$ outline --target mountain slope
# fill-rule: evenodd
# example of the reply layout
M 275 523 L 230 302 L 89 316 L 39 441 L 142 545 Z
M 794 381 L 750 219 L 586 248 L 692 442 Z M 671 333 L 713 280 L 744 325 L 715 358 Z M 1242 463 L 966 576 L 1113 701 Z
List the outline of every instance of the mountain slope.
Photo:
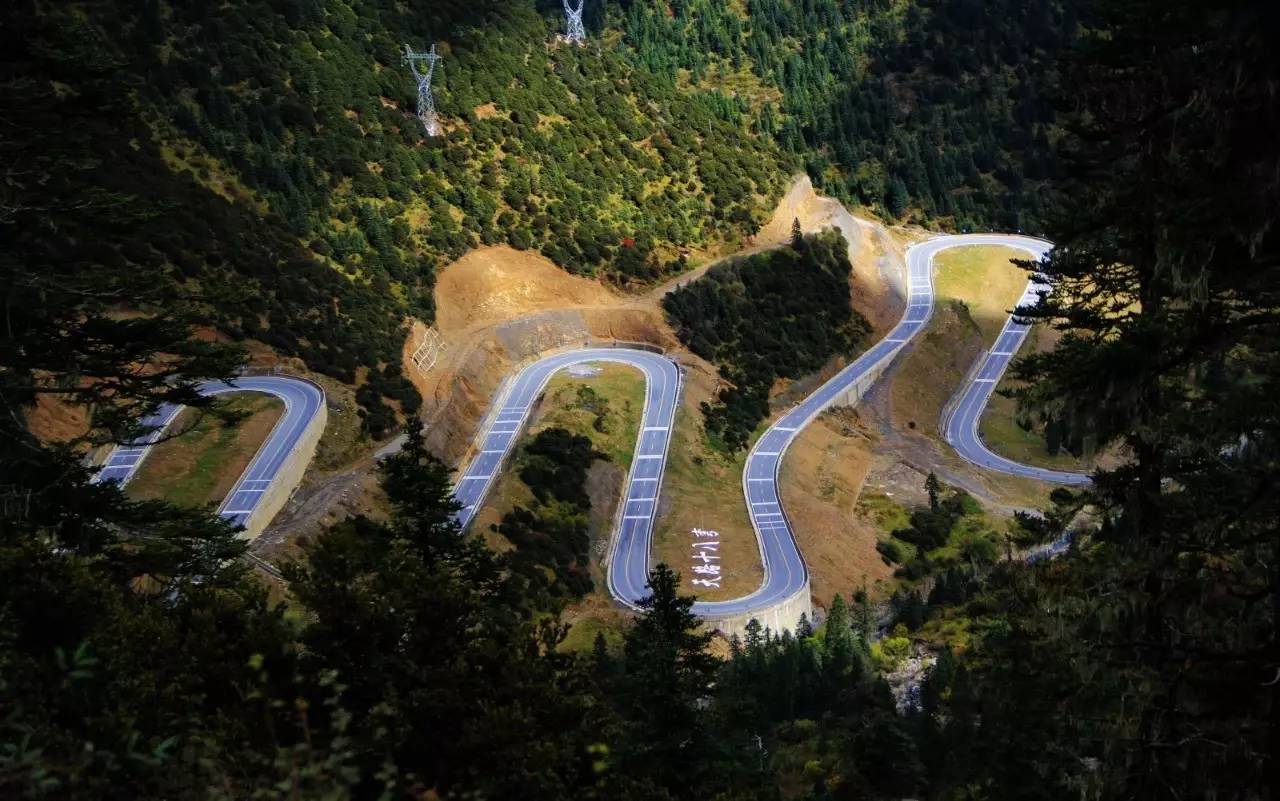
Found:
M 30 232 L 32 249 L 60 248 L 60 255 L 88 269 L 132 270 L 144 259 L 166 270 L 175 287 L 163 303 L 191 302 L 202 317 L 234 337 L 253 337 L 342 381 L 360 383 L 367 429 L 379 435 L 394 422 L 384 397 L 416 409 L 419 396 L 399 371 L 406 315 L 431 320 L 434 269 L 480 243 L 507 242 L 518 248 L 536 247 L 571 271 L 601 275 L 617 283 L 648 282 L 682 265 L 682 250 L 739 239 L 752 231 L 783 181 L 788 162 L 776 147 L 717 115 L 714 103 L 654 81 L 613 51 L 552 45 L 552 32 L 531 4 L 421 4 L 251 0 L 217 8 L 152 0 L 129 10 L 106 3 L 21 6 L 3 35 L 22 77 L 14 106 L 37 109 L 23 122 L 29 143 L 51 142 L 68 157 L 51 165 L 71 196 L 119 195 L 132 207 L 129 228 L 106 215 L 78 215 L 57 231 L 40 226 Z M 439 41 L 445 57 L 436 93 L 446 135 L 427 140 L 412 112 L 417 90 L 400 60 L 401 44 Z M 21 182 L 16 193 L 38 195 L 48 176 Z
M 655 73 L 689 87 L 722 88 L 741 99 L 736 108 L 756 128 L 805 161 L 819 187 L 847 202 L 873 207 L 892 217 L 936 221 L 953 228 L 1029 229 L 1044 220 L 1043 188 L 1051 173 L 1055 115 L 1044 97 L 1053 77 L 1054 60 L 1076 36 L 1075 0 L 874 0 L 854 3 L 837 0 L 752 0 L 742 3 L 696 0 L 675 3 L 629 0 L 622 2 L 625 39 L 639 62 Z

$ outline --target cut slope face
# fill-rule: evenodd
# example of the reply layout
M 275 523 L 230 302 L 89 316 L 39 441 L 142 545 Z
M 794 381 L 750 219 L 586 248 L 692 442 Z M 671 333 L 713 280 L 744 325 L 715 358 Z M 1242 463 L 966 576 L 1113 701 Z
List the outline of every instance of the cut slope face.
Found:
M 541 255 L 504 246 L 496 246 L 475 250 L 445 268 L 437 278 L 436 291 L 437 306 L 436 325 L 443 332 L 455 332 L 476 326 L 490 325 L 540 311 L 585 306 L 609 305 L 620 302 L 622 298 L 596 281 L 567 273 Z

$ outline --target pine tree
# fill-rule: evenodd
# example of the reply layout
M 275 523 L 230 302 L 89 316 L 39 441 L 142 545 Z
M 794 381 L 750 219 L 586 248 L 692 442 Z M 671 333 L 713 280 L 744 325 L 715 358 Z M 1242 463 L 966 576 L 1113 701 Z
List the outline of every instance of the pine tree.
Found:
M 614 665 L 612 657 L 609 653 L 607 643 L 603 633 L 598 631 L 593 641 L 591 657 L 592 670 L 598 681 L 605 682 L 611 677 Z
M 575 795 L 596 778 L 580 757 L 595 740 L 596 711 L 583 719 L 584 690 L 593 683 L 567 671 L 557 648 L 565 632 L 554 620 L 521 613 L 519 588 L 479 537 L 463 537 L 455 520 L 448 470 L 425 452 L 415 424 L 403 450 L 383 461 L 382 484 L 394 511 L 389 524 L 358 517 L 333 527 L 310 543 L 305 563 L 286 567 L 292 593 L 311 616 L 301 636 L 306 671 L 318 677 L 333 672 L 344 687 L 341 699 L 353 718 L 349 736 L 358 746 L 360 775 L 374 778 L 391 764 L 450 794 L 498 797 Z
M 795 629 L 795 636 L 799 639 L 804 639 L 813 636 L 813 629 L 806 613 L 802 613 Z
M 890 182 L 888 195 L 885 201 L 890 214 L 894 218 L 901 218 L 906 211 L 910 202 L 910 195 L 906 185 L 900 177 L 895 176 Z
M 877 622 L 877 615 L 865 586 L 855 591 L 853 597 L 854 603 L 852 619 L 853 628 L 860 635 L 862 642 L 869 642 L 872 635 L 875 631 Z
M 824 661 L 824 669 L 831 680 L 838 680 L 850 674 L 854 669 L 856 658 L 853 632 L 848 614 L 846 602 L 838 592 L 833 598 L 825 625 L 823 641 Z
M 1273 682 L 1280 618 L 1260 600 L 1280 598 L 1276 528 L 1280 497 L 1274 490 L 1277 380 L 1280 302 L 1264 285 L 1280 271 L 1280 243 L 1274 221 L 1280 213 L 1280 185 L 1270 178 L 1280 171 L 1280 112 L 1271 95 L 1280 75 L 1269 41 L 1277 31 L 1273 5 L 1259 0 L 1220 10 L 1187 0 L 1098 3 L 1088 46 L 1067 65 L 1063 83 L 1080 113 L 1068 121 L 1061 213 L 1048 233 L 1058 246 L 1037 270 L 1055 285 L 1047 300 L 1026 315 L 1064 332 L 1054 350 L 1018 362 L 1022 404 L 1069 420 L 1070 434 L 1124 447 L 1128 463 L 1099 473 L 1085 498 L 1106 517 L 1092 532 L 1094 551 L 1035 582 L 1011 575 L 998 596 L 1010 634 L 992 637 L 981 682 L 984 731 L 1006 748 L 1003 765 L 1045 766 L 1044 737 L 1056 740 L 1065 782 L 1089 781 L 1116 798 L 1199 796 L 1258 798 L 1280 794 L 1280 682 Z M 1095 773 L 1079 776 L 1079 760 L 1096 754 L 1081 743 L 1107 741 Z M 1044 709 L 1035 698 L 1048 690 L 1070 698 L 1071 711 Z M 1006 795 L 1020 794 L 1012 774 L 1001 771 Z
M 640 601 L 642 614 L 625 636 L 624 703 L 632 730 L 627 739 L 625 761 L 628 769 L 649 777 L 656 786 L 679 796 L 693 796 L 716 780 L 709 770 L 716 747 L 711 735 L 706 705 L 719 664 L 707 649 L 712 637 L 691 610 L 694 598 L 678 594 L 679 576 L 664 564 L 657 565 L 649 575 L 650 594 Z
M 941 490 L 941 485 L 934 472 L 930 471 L 925 482 L 925 488 L 928 496 L 929 504 L 931 511 L 937 512 L 939 508 L 939 497 Z

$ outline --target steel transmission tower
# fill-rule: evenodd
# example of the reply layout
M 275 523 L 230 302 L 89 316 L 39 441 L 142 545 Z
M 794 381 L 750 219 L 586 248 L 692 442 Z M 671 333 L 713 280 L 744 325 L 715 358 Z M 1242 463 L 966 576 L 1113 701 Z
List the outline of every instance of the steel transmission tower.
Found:
M 416 52 L 406 43 L 404 60 L 409 66 L 417 82 L 418 88 L 418 101 L 417 114 L 423 125 L 427 135 L 433 137 L 439 135 L 440 129 L 431 88 L 431 84 L 436 66 L 441 57 L 437 54 L 435 44 L 432 44 L 429 52 L 423 53 Z M 419 68 L 424 62 L 426 66 L 425 73 Z
M 569 43 L 580 44 L 585 42 L 586 36 L 582 18 L 585 0 L 578 0 L 577 9 L 573 8 L 569 0 L 563 0 L 563 5 L 566 16 L 566 31 L 565 38 Z

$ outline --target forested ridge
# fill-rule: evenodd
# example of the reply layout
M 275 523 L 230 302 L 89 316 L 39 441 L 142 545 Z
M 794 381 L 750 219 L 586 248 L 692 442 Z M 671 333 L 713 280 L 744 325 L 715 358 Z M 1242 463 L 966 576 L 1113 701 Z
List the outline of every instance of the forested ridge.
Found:
M 696 0 L 668 4 L 636 0 L 623 3 L 625 38 L 641 64 L 680 83 L 718 88 L 736 99 L 729 109 L 802 160 L 819 187 L 850 203 L 871 207 L 892 218 L 913 217 L 956 229 L 1038 230 L 1045 220 L 1043 189 L 1052 172 L 1056 114 L 1048 96 L 1056 81 L 1056 57 L 1078 34 L 1077 0 L 920 0 L 913 2 L 886 0 L 752 0 L 741 4 Z
M 153 0 L 127 5 L 102 0 L 44 5 L 23 0 L 4 29 L 13 107 L 30 109 L 8 155 L 23 163 L 19 137 L 61 157 L 37 160 L 9 189 L 38 195 L 55 185 L 98 212 L 72 215 L 57 255 L 91 268 L 158 265 L 192 312 L 233 337 L 251 337 L 340 381 L 359 384 L 367 431 L 380 436 L 394 423 L 390 400 L 406 411 L 421 401 L 399 366 L 406 315 L 432 320 L 434 271 L 482 243 L 538 249 L 564 268 L 626 285 L 648 283 L 682 268 L 689 249 L 740 242 L 756 230 L 789 174 L 804 167 L 837 196 L 899 218 L 914 214 L 960 228 L 983 224 L 1017 229 L 1038 222 L 1053 115 L 1040 97 L 1045 55 L 1070 40 L 1075 24 L 1062 0 L 1014 3 L 985 15 L 959 0 L 877 4 L 760 0 L 742 5 L 703 2 L 590 4 L 590 46 L 555 45 L 561 9 L 550 3 L 395 3 L 388 0 L 248 0 L 224 7 Z M 401 58 L 404 43 L 423 48 L 431 41 L 444 54 L 434 86 L 444 133 L 428 139 L 413 114 L 417 89 Z M 23 227 L 22 246 L 46 252 L 43 227 Z
M 847 242 L 835 228 L 812 236 L 801 236 L 797 226 L 790 246 L 728 261 L 713 267 L 700 279 L 680 287 L 663 298 L 663 306 L 681 341 L 698 355 L 716 364 L 728 385 L 718 392 L 714 403 L 702 403 L 706 433 L 729 450 L 743 449 L 757 426 L 769 416 L 769 394 L 778 378 L 797 379 L 817 370 L 831 358 L 849 354 L 870 330 L 867 322 L 851 305 L 848 292 L 851 273 Z
M 564 621 L 508 560 L 457 529 L 447 469 L 427 453 L 418 427 L 379 469 L 388 515 L 340 520 L 308 543 L 281 603 L 240 561 L 246 544 L 208 512 L 128 500 L 115 485 L 92 485 L 81 446 L 127 437 L 140 412 L 163 401 L 203 406 L 197 382 L 234 373 L 238 348 L 197 334 L 232 289 L 257 291 L 258 258 L 277 269 L 280 284 L 306 297 L 299 275 L 370 294 L 370 332 L 398 324 L 374 289 L 342 276 L 249 201 L 225 202 L 194 177 L 171 173 L 116 50 L 73 15 L 50 27 L 23 5 L 1 30 L 9 64 L 0 113 L 3 158 L 0 336 L 0 797 L 47 799 L 814 799 L 1274 800 L 1280 797 L 1280 407 L 1280 103 L 1280 9 L 1266 1 L 1089 0 L 1088 26 L 1058 64 L 1061 149 L 1045 231 L 1060 246 L 1037 269 L 1056 285 L 1042 306 L 1020 312 L 1061 332 L 1055 349 L 1017 362 L 1021 404 L 1124 454 L 1085 488 L 1053 492 L 1041 516 L 1019 519 L 1016 545 L 1071 541 L 1057 559 L 992 558 L 988 548 L 937 577 L 930 591 L 899 594 L 887 632 L 862 588 L 847 587 L 818 620 L 779 635 L 756 625 L 714 655 L 671 571 L 655 565 L 649 598 L 612 647 L 601 636 L 588 654 L 561 650 Z M 902 542 L 927 548 L 954 537 L 969 512 L 964 498 L 937 485 L 933 501 L 897 527 Z M 25 417 L 41 397 L 91 409 L 89 432 L 65 445 L 40 442 Z M 923 651 L 935 660 L 913 694 L 888 680 Z M 542 464 L 570 499 L 579 472 Z M 316 316 L 314 335 L 360 321 Z M 579 467 L 588 455 L 566 440 L 549 450 L 571 451 Z M 38 68 L 60 77 L 55 86 L 31 77 Z M 312 265 L 297 272 L 280 267 L 295 256 Z

